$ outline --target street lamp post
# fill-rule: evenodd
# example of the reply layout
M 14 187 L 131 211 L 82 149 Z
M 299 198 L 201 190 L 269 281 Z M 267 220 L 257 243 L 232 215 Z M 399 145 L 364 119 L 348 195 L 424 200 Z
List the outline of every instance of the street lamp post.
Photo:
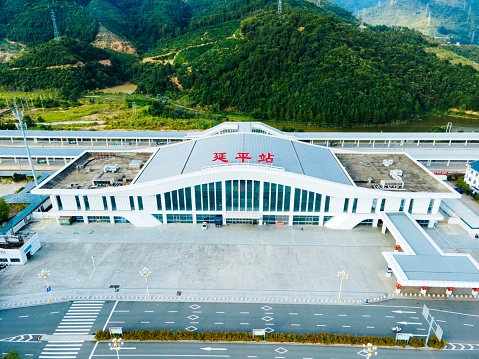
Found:
M 150 298 L 148 282 L 148 277 L 150 273 L 151 272 L 147 269 L 149 268 L 144 267 L 139 273 L 145 277 L 147 292 L 147 299 L 149 300 Z
M 342 287 L 343 280 L 348 278 L 348 274 L 343 270 L 344 271 L 338 272 L 338 277 L 340 277 L 340 285 L 338 298 L 337 302 L 340 303 L 340 299 Z
M 119 351 L 121 347 L 123 344 L 123 339 L 119 338 L 113 338 L 111 343 L 109 343 L 110 350 L 115 350 L 117 354 L 117 359 L 121 358 L 120 357 L 119 355 Z
M 47 292 L 49 293 L 50 301 L 53 301 L 51 293 L 51 288 L 48 284 L 47 277 L 48 274 L 49 276 L 50 272 L 46 270 L 42 270 L 38 275 L 41 280 L 43 278 L 45 280 L 46 288 Z
M 366 344 L 363 344 L 363 348 L 361 352 L 359 353 L 366 354 L 366 359 L 368 359 L 372 356 L 376 356 L 377 354 L 377 347 L 374 346 L 370 343 Z
M 92 254 L 91 258 L 93 262 L 93 268 L 96 269 L 94 257 Z

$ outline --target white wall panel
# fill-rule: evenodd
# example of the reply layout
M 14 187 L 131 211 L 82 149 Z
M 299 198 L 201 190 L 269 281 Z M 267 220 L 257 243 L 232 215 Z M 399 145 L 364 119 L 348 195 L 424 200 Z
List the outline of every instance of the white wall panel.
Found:
M 63 210 L 77 210 L 76 202 L 75 200 L 75 196 L 66 196 L 62 195 L 61 198 L 62 203 L 63 207 Z
M 125 211 L 129 211 L 131 210 L 128 196 L 115 196 L 115 198 L 117 206 L 117 210 Z
M 331 196 L 330 207 L 330 212 L 342 213 L 343 212 L 344 204 L 344 198 L 332 197 Z M 352 199 L 350 199 L 350 206 L 352 206 Z
M 90 210 L 94 211 L 95 210 L 104 210 L 102 199 L 102 196 L 94 195 L 89 195 L 88 198 L 89 202 Z
M 144 210 L 149 211 L 157 211 L 157 209 L 156 196 L 144 196 L 143 198 L 143 202 Z

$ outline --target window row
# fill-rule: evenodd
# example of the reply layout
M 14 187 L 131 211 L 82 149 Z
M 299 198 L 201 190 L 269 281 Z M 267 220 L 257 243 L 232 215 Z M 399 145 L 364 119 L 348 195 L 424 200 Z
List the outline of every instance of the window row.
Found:
M 289 212 L 290 210 L 291 187 L 278 184 L 274 183 L 264 182 L 263 199 L 263 211 L 278 212 Z
M 225 182 L 225 193 L 226 211 L 259 211 L 260 191 L 260 182 L 251 180 L 229 180 Z
M 213 182 L 205 184 L 195 186 L 195 199 L 196 211 L 222 211 L 222 182 Z

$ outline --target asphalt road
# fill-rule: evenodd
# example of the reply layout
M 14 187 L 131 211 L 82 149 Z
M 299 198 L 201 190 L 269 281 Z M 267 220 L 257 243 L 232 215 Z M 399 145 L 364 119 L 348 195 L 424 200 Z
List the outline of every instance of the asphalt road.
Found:
M 0 310 L 0 354 L 17 349 L 23 358 L 58 359 L 92 358 L 91 353 L 95 349 L 94 355 L 117 356 L 102 343 L 95 348 L 92 342 L 77 342 L 74 337 L 79 334 L 92 334 L 102 328 L 121 327 L 125 330 L 152 329 L 231 331 L 248 331 L 265 328 L 269 332 L 298 333 L 316 333 L 323 332 L 381 336 L 392 335 L 391 327 L 398 325 L 403 328 L 403 333 L 411 333 L 418 336 L 427 334 L 428 326 L 421 313 L 423 303 L 427 304 L 438 323 L 444 329 L 444 338 L 450 343 L 447 348 L 457 350 L 453 353 L 467 352 L 463 358 L 478 356 L 479 308 L 475 302 L 394 300 L 378 305 L 329 305 L 238 303 L 131 302 L 94 302 L 82 301 L 4 310 Z M 339 357 L 344 358 L 357 356 L 357 348 L 313 346 L 292 346 L 288 354 L 268 354 L 264 344 L 253 346 L 234 345 L 228 354 L 232 358 L 256 357 L 261 358 L 288 358 Z M 183 357 L 203 355 L 216 355 L 222 350 L 200 350 L 192 344 L 172 343 L 168 346 L 164 343 L 128 343 L 125 347 L 130 346 L 138 349 L 122 349 L 121 355 L 125 357 Z M 38 336 L 42 334 L 69 335 L 68 339 L 62 342 L 38 342 Z M 412 351 L 406 348 L 408 355 L 416 355 L 436 357 L 437 351 Z M 405 354 L 403 350 L 391 350 L 387 357 L 392 358 Z M 186 355 L 181 352 L 182 348 L 194 353 Z M 253 348 L 251 354 L 246 353 L 244 348 Z M 201 347 L 213 346 L 200 343 Z

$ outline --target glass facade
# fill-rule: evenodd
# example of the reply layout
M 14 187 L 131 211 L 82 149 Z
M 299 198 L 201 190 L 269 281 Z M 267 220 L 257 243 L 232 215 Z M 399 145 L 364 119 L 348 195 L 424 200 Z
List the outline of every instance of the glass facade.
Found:
M 135 209 L 134 197 L 133 196 L 129 196 L 129 197 L 130 208 L 133 212 Z
M 432 212 L 432 211 L 434 204 L 434 199 L 431 199 L 429 203 L 428 209 L 427 210 L 427 214 L 431 214 Z
M 191 214 L 167 214 L 167 223 L 193 223 L 193 219 Z
M 88 223 L 99 223 L 97 222 L 104 223 L 110 223 L 110 217 L 108 216 L 88 216 Z
M 373 199 L 371 207 L 371 213 L 375 213 L 376 211 L 377 203 L 377 199 Z
M 143 210 L 143 201 L 141 196 L 138 196 L 137 198 L 138 206 L 138 210 Z
M 356 213 L 357 212 L 357 208 L 358 198 L 354 198 L 352 208 L 352 213 Z
M 156 196 L 157 210 L 162 210 L 162 205 L 161 194 L 157 194 Z
M 115 216 L 114 219 L 114 223 L 131 223 L 128 220 L 123 217 L 117 216 Z
M 159 220 L 163 223 L 163 214 L 152 214 L 155 218 Z
M 110 199 L 112 211 L 116 211 L 117 210 L 116 201 L 114 196 L 110 196 Z
M 88 211 L 90 210 L 89 201 L 87 196 L 83 196 L 84 203 L 85 207 L 85 210 Z
M 56 199 L 58 207 L 59 210 L 63 210 L 63 206 L 62 203 L 60 196 L 56 196 Z
M 413 212 L 414 200 L 415 199 L 410 199 L 408 211 L 408 213 L 412 214 L 411 213 Z
M 106 196 L 102 196 L 102 201 L 105 212 L 106 211 L 108 210 L 108 205 Z
M 319 216 L 293 216 L 293 225 L 319 225 Z
M 75 196 L 76 206 L 77 206 L 77 210 L 81 210 L 81 205 L 80 201 L 79 196 Z
M 401 199 L 400 208 L 399 206 L 399 211 L 404 211 L 405 199 Z
M 344 202 L 343 212 L 346 213 L 348 212 L 349 206 L 349 198 L 346 198 Z
M 384 211 L 385 209 L 386 199 L 383 198 L 381 201 L 380 211 Z
M 288 225 L 289 223 L 289 215 L 264 215 L 263 218 L 263 224 L 274 225 L 278 222 L 283 223 L 285 224 L 283 225 Z

